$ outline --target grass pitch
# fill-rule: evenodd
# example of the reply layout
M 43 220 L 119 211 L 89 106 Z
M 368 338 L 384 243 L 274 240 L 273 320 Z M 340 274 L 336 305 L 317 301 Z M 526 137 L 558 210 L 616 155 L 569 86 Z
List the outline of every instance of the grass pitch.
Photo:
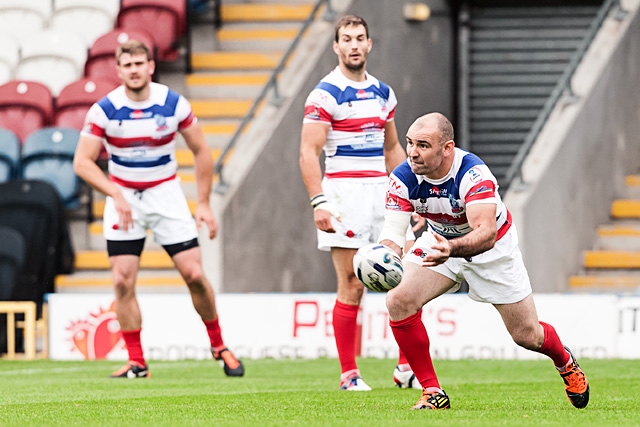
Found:
M 549 361 L 507 361 L 487 360 L 435 361 L 441 384 L 451 398 L 452 409 L 445 411 L 409 411 L 420 395 L 419 390 L 398 390 L 391 381 L 395 360 L 361 359 L 359 363 L 363 377 L 374 390 L 370 392 L 346 392 L 338 390 L 339 366 L 336 359 L 312 360 L 245 360 L 246 376 L 240 379 L 225 377 L 221 368 L 213 361 L 150 362 L 152 377 L 148 379 L 108 379 L 108 375 L 122 364 L 115 362 L 0 361 L 0 426 L 350 426 L 498 426 L 640 426 L 640 360 L 579 360 L 591 383 L 591 401 L 586 409 L 578 410 L 572 407 L 565 395 L 562 382 Z

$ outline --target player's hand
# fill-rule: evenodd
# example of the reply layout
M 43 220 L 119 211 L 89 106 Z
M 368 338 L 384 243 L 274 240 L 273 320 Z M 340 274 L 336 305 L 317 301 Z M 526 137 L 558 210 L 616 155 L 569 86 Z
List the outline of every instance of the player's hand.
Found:
M 204 203 L 199 203 L 197 206 L 194 217 L 195 217 L 197 229 L 200 231 L 203 223 L 207 226 L 209 233 L 209 239 L 212 240 L 217 236 L 218 230 L 218 223 L 209 205 Z
M 328 203 L 322 203 L 321 207 L 314 209 L 314 221 L 318 230 L 323 231 L 329 233 L 335 233 L 336 231 L 332 223 L 332 217 L 335 217 L 339 222 L 341 219 L 339 212 Z
M 121 193 L 118 193 L 112 197 L 114 201 L 114 205 L 117 212 L 119 221 L 118 226 L 119 230 L 127 231 L 131 228 L 133 228 L 134 223 L 133 221 L 131 208 L 129 204 Z
M 413 227 L 412 225 L 412 230 L 414 233 L 420 230 L 425 226 L 426 222 L 426 218 L 425 218 L 414 212 L 412 214 L 412 219 L 414 223 Z
M 435 243 L 431 247 L 431 251 L 428 252 L 423 259 L 422 266 L 434 266 L 439 265 L 445 262 L 449 259 L 451 252 L 451 245 L 448 239 L 436 233 L 432 233 L 435 239 Z
M 401 258 L 403 257 L 402 249 L 400 246 L 391 240 L 387 239 L 382 240 L 378 243 L 388 247 L 392 250 Z

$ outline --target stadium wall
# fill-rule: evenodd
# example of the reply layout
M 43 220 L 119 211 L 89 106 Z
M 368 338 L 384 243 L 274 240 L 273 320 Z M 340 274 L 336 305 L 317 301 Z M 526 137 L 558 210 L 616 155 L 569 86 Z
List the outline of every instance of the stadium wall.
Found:
M 525 161 L 523 171 L 526 186 L 512 185 L 504 199 L 512 212 L 518 229 L 523 256 L 528 267 L 534 291 L 542 292 L 566 291 L 569 276 L 578 272 L 581 267 L 583 251 L 592 248 L 596 238 L 596 226 L 609 222 L 610 203 L 625 192 L 624 179 L 626 174 L 638 172 L 640 165 L 640 96 L 636 93 L 640 83 L 640 19 L 638 15 L 639 0 L 628 0 L 621 3 L 628 13 L 623 22 L 610 18 L 605 22 L 572 80 L 574 93 L 580 98 L 574 103 L 562 102 L 556 107 Z
M 280 109 L 266 105 L 252 123 L 251 128 L 242 139 L 225 169 L 225 178 L 231 185 L 230 191 L 213 204 L 221 207 L 221 232 L 217 256 L 208 257 L 209 261 L 220 258 L 220 265 L 207 264 L 208 274 L 217 289 L 227 292 L 319 292 L 336 290 L 335 275 L 329 254 L 316 250 L 316 233 L 306 191 L 302 182 L 298 164 L 299 144 L 305 98 L 320 79 L 336 66 L 337 58 L 332 49 L 333 23 L 314 26 L 283 74 L 280 87 L 285 99 Z M 454 88 L 455 80 L 453 27 L 445 1 L 433 2 L 434 16 L 426 22 L 410 23 L 402 18 L 402 3 L 379 0 L 354 0 L 341 12 L 363 15 L 370 25 L 373 47 L 368 68 L 371 73 L 394 88 L 399 101 L 396 119 L 401 142 L 408 127 L 416 117 L 428 111 L 440 111 L 451 116 L 454 112 Z

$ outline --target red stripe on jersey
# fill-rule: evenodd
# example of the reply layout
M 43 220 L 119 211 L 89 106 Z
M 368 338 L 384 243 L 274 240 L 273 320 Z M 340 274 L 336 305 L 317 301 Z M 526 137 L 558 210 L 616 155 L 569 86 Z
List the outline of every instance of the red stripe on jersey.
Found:
M 105 136 L 105 130 L 94 123 L 90 123 L 90 128 L 89 126 L 88 132 L 97 137 L 102 138 Z
M 304 118 L 307 119 L 316 121 L 321 122 L 326 122 L 330 123 L 332 119 L 331 115 L 325 110 L 321 107 L 316 105 L 306 105 L 304 112 Z
M 119 148 L 126 148 L 143 146 L 146 147 L 155 147 L 165 145 L 173 141 L 175 137 L 175 132 L 158 138 L 148 137 L 118 138 L 108 135 L 106 137 L 107 143 L 111 145 L 115 146 Z
M 386 172 L 366 170 L 360 171 L 345 171 L 330 173 L 325 173 L 325 178 L 357 178 L 378 177 L 385 177 L 387 176 Z
M 507 210 L 507 221 L 498 229 L 497 234 L 496 241 L 500 240 L 506 233 L 509 229 L 511 227 L 512 221 L 512 217 L 510 211 Z
M 332 124 L 332 129 L 336 131 L 351 132 L 362 132 L 368 130 L 379 130 L 383 129 L 386 122 L 385 120 L 382 120 L 378 117 L 369 117 L 365 118 L 352 118 L 341 120 L 334 121 Z
M 467 204 L 473 201 L 482 200 L 496 197 L 495 196 L 495 183 L 490 180 L 486 180 L 479 183 L 470 189 L 465 198 L 465 203 Z
M 387 121 L 391 121 L 395 116 L 396 107 L 394 107 L 389 113 L 387 117 Z
M 188 116 L 182 121 L 178 124 L 178 128 L 179 130 L 183 130 L 187 128 L 193 124 L 195 117 L 191 111 Z
M 124 187 L 133 189 L 138 190 L 144 190 L 149 188 L 154 187 L 164 182 L 172 180 L 176 178 L 176 174 L 174 174 L 167 178 L 162 179 L 154 181 L 141 182 L 137 181 L 129 181 L 118 178 L 110 174 L 110 180 Z
M 385 209 L 389 210 L 405 212 L 413 212 L 414 208 L 410 201 L 393 194 L 387 192 L 386 197 Z

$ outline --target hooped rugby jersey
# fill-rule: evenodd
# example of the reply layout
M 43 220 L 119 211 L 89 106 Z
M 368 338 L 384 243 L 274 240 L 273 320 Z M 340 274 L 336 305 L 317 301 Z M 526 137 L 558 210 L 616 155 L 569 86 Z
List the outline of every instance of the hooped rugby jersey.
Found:
M 332 72 L 325 76 L 308 96 L 305 105 L 304 123 L 326 123 L 330 124 L 326 142 L 324 146 L 325 158 L 325 178 L 374 178 L 386 180 L 387 174 L 384 158 L 384 125 L 394 119 L 397 101 L 392 88 L 367 73 L 365 82 L 356 82 L 348 79 L 337 66 Z
M 103 139 L 107 151 L 109 155 L 108 170 L 111 180 L 125 187 L 143 190 L 176 178 L 177 164 L 175 153 L 177 131 L 185 130 L 196 121 L 189 103 L 184 97 L 171 90 L 167 86 L 153 82 L 150 85 L 150 95 L 147 100 L 140 102 L 131 101 L 126 95 L 124 86 L 120 86 L 94 104 L 88 111 L 82 134 Z
M 410 213 L 415 212 L 426 219 L 431 229 L 447 238 L 460 237 L 472 231 L 466 215 L 466 207 L 473 204 L 490 203 L 497 205 L 496 224 L 498 232 L 497 241 L 505 234 L 512 224 L 511 215 L 499 196 L 497 181 L 489 169 L 479 157 L 461 149 L 455 148 L 454 162 L 448 174 L 440 180 L 430 180 L 422 175 L 417 175 L 412 172 L 408 160 L 399 165 L 390 176 L 386 199 L 386 209 L 390 210 Z

